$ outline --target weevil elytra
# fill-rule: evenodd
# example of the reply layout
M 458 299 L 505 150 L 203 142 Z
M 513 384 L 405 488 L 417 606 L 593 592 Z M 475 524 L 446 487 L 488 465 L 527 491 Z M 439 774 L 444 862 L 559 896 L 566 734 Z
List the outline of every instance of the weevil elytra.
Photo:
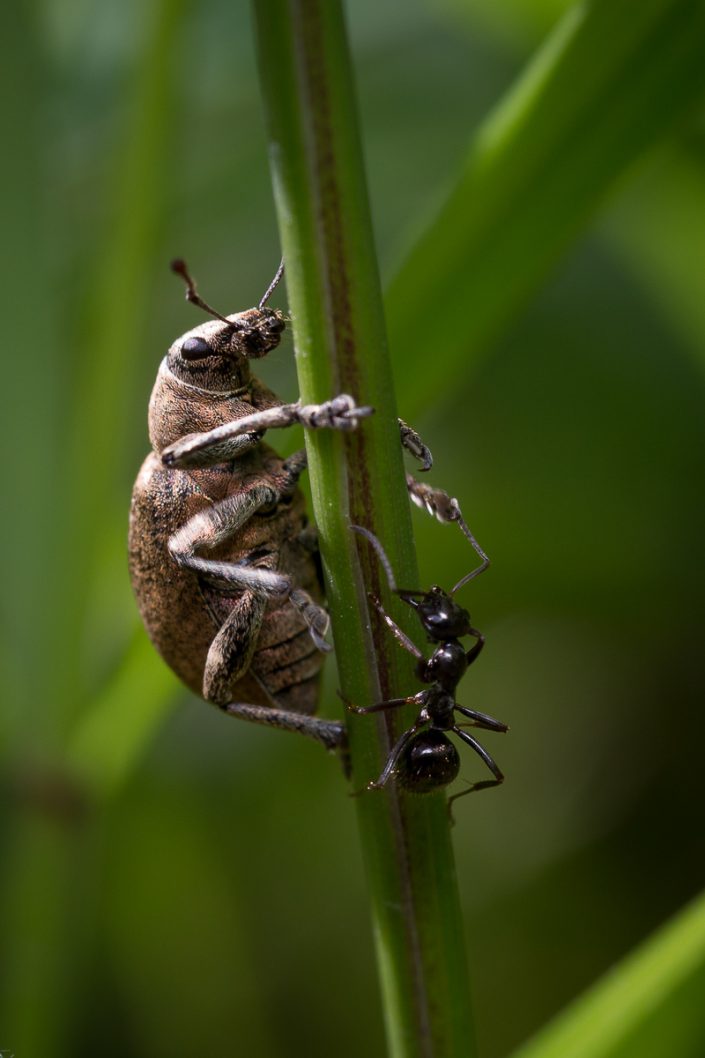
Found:
M 373 409 L 358 406 L 352 397 L 342 394 L 320 405 L 285 404 L 251 374 L 250 360 L 260 358 L 279 344 L 285 325 L 284 315 L 266 304 L 283 271 L 283 263 L 257 307 L 224 317 L 202 300 L 182 260 L 171 266 L 186 282 L 186 298 L 214 317 L 175 340 L 162 362 L 149 404 L 149 434 L 152 448 L 139 473 L 133 493 L 129 537 L 129 562 L 134 591 L 148 635 L 166 662 L 191 689 L 233 716 L 310 735 L 332 750 L 344 743 L 344 724 L 313 717 L 329 619 L 322 602 L 315 528 L 308 524 L 297 481 L 307 462 L 304 450 L 284 460 L 262 441 L 265 430 L 300 423 L 306 428 L 354 429 Z M 400 421 L 401 443 L 429 469 L 432 458 L 415 431 Z M 409 491 L 418 503 L 423 487 L 409 479 Z
M 417 659 L 418 680 L 431 686 L 410 696 L 388 700 L 366 707 L 358 707 L 348 703 L 350 711 L 364 715 L 415 704 L 420 708 L 416 720 L 399 738 L 391 750 L 380 776 L 368 784 L 368 790 L 383 789 L 393 776 L 407 792 L 423 794 L 436 791 L 450 784 L 458 776 L 460 765 L 458 751 L 446 733 L 451 732 L 474 749 L 490 770 L 494 778 L 473 783 L 467 789 L 449 799 L 449 807 L 459 797 L 471 792 L 501 784 L 505 778 L 491 755 L 464 728 L 471 727 L 498 732 L 507 732 L 507 725 L 484 713 L 460 705 L 456 700 L 456 690 L 469 665 L 478 658 L 486 639 L 472 624 L 469 613 L 452 598 L 460 588 L 488 568 L 489 560 L 464 521 L 455 501 L 450 501 L 457 522 L 481 559 L 481 564 L 465 576 L 448 592 L 435 585 L 427 591 L 397 589 L 391 566 L 379 540 L 370 531 L 358 526 L 351 527 L 367 538 L 375 549 L 386 574 L 390 590 L 413 608 L 429 641 L 435 645 L 431 656 L 427 659 L 386 611 L 378 598 L 371 596 L 371 601 L 400 645 Z M 425 504 L 447 506 L 448 496 L 438 490 L 426 489 Z M 467 635 L 476 642 L 467 650 L 459 641 Z M 456 712 L 467 722 L 458 723 Z

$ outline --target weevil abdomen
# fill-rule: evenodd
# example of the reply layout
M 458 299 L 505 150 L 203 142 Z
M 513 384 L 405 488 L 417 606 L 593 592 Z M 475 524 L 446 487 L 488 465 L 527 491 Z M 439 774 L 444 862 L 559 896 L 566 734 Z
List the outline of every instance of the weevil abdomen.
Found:
M 262 598 L 247 590 L 231 590 L 175 563 L 167 545 L 172 536 L 197 513 L 211 511 L 215 503 L 239 494 L 281 469 L 283 461 L 262 444 L 232 467 L 185 471 L 165 468 L 154 452 L 145 460 L 133 492 L 129 540 L 130 570 L 135 594 L 148 635 L 165 661 L 194 692 L 223 704 L 222 698 L 312 714 L 317 707 L 318 677 L 324 658 L 311 639 L 309 627 L 300 612 L 284 597 Z M 240 563 L 283 573 L 317 601 L 321 596 L 315 559 L 298 538 L 306 524 L 302 495 L 295 489 L 285 503 L 253 515 L 234 536 L 208 551 L 209 558 L 228 563 Z M 233 647 L 237 654 L 229 687 L 210 690 L 203 685 L 207 658 L 216 635 L 236 605 L 244 611 Z

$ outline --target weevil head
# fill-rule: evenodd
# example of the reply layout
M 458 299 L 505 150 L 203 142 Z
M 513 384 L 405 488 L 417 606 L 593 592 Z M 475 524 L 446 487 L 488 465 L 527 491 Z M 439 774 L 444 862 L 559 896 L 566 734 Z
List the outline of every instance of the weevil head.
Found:
M 254 409 L 251 403 L 253 381 L 249 360 L 263 355 L 278 344 L 285 323 L 282 315 L 274 310 L 254 308 L 221 320 L 208 320 L 184 334 L 171 345 L 158 373 L 149 406 L 149 435 L 154 451 L 159 452 L 190 433 L 205 432 L 225 422 L 251 413 Z
M 167 355 L 167 368 L 178 380 L 206 391 L 216 393 L 230 392 L 247 385 L 250 379 L 250 360 L 262 357 L 279 344 L 285 325 L 283 313 L 265 307 L 250 309 L 227 318 L 228 322 L 217 320 L 210 320 L 192 329 L 172 344 Z
M 433 642 L 459 638 L 469 634 L 471 630 L 470 616 L 467 610 L 457 604 L 449 594 L 441 588 L 434 585 L 426 592 L 398 591 L 399 596 L 415 609 L 426 633 Z

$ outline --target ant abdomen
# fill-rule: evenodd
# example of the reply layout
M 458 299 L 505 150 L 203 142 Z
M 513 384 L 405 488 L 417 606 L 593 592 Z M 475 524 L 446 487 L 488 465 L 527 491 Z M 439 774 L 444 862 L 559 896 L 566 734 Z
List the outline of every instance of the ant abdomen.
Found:
M 397 781 L 408 793 L 425 794 L 444 787 L 455 781 L 460 769 L 460 759 L 457 749 L 440 730 L 431 729 L 418 735 L 406 746 L 396 770 Z

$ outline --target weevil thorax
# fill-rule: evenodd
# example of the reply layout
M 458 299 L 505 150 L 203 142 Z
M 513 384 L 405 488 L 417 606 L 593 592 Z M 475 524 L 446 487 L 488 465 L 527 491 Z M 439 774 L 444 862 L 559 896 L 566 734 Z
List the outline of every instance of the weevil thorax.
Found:
M 281 312 L 267 308 L 253 308 L 228 317 L 229 324 L 218 320 L 209 320 L 187 332 L 172 344 L 160 367 L 149 404 L 149 433 L 152 446 L 158 452 L 190 433 L 204 432 L 222 423 L 249 413 L 253 410 L 249 402 L 252 377 L 249 361 L 262 357 L 279 344 L 285 321 Z

